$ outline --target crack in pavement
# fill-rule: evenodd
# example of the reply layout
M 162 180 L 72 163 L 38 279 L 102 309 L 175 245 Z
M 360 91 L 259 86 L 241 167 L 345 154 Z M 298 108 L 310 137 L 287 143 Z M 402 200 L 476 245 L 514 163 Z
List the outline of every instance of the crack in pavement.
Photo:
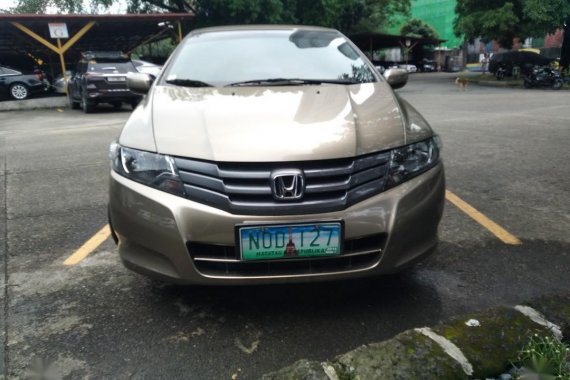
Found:
M 0 377 L 7 379 L 8 377 L 8 297 L 9 293 L 8 280 L 8 251 L 7 228 L 7 176 L 5 175 L 7 168 L 7 157 L 5 147 L 5 139 L 0 139 L 0 152 L 2 152 L 3 160 L 3 169 L 4 175 L 1 177 L 3 182 L 4 187 L 3 191 L 2 212 L 3 223 L 5 223 L 2 239 L 3 241 L 3 256 L 2 254 L 3 265 L 4 283 L 2 284 L 4 296 L 4 306 L 2 311 L 4 320 L 3 333 L 4 337 L 0 351 L 1 366 L 0 371 Z

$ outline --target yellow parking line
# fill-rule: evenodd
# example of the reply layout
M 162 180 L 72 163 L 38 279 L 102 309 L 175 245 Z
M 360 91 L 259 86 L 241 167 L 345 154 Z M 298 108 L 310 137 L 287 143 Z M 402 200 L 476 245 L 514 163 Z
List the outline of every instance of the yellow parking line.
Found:
M 70 266 L 75 265 L 79 263 L 84 259 L 105 241 L 109 237 L 111 233 L 109 225 L 106 225 L 100 230 L 86 242 L 76 251 L 64 261 L 64 265 Z
M 467 203 L 450 191 L 446 189 L 446 199 L 484 227 L 502 241 L 506 244 L 513 245 L 521 245 L 522 243 L 519 239 L 510 233 Z

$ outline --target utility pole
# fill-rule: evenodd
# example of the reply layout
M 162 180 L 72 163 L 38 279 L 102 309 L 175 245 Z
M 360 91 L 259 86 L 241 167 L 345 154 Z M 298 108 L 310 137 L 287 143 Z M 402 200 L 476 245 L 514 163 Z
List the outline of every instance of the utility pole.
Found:
M 399 42 L 404 52 L 405 59 L 406 63 L 408 66 L 409 54 L 418 43 L 418 42 L 413 43 L 415 44 L 411 44 L 411 40 L 408 38 L 406 38 L 405 43 L 402 43 L 400 40 Z

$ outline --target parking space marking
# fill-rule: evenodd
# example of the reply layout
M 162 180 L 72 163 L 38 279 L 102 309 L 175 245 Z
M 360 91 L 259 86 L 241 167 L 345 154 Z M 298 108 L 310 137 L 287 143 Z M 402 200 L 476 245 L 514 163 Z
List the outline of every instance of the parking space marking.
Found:
M 84 259 L 98 247 L 106 240 L 110 237 L 111 233 L 109 225 L 107 224 L 86 242 L 76 251 L 64 261 L 64 265 L 71 266 L 75 265 L 79 263 Z
M 516 237 L 477 210 L 466 202 L 450 191 L 446 189 L 446 199 L 484 227 L 504 243 L 510 245 L 520 245 L 523 243 Z

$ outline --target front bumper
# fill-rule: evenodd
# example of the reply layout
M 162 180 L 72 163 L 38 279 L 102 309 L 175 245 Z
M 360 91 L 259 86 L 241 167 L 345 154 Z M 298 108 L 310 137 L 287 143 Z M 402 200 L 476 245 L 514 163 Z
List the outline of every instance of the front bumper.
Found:
M 126 267 L 138 272 L 177 283 L 210 285 L 302 282 L 320 280 L 345 279 L 397 272 L 433 252 L 437 244 L 437 229 L 443 213 L 445 185 L 443 165 L 441 163 L 432 169 L 396 187 L 360 202 L 344 210 L 325 214 L 264 216 L 236 215 L 157 190 L 127 179 L 114 172 L 111 173 L 109 214 L 113 233 L 117 235 L 120 256 Z M 345 246 L 349 255 L 325 259 L 311 259 L 256 263 L 242 262 L 234 258 L 233 262 L 219 261 L 212 254 L 221 251 L 227 257 L 232 257 L 235 244 L 235 225 L 251 223 L 295 223 L 333 219 L 344 221 Z M 199 261 L 205 255 L 213 258 L 205 262 Z
M 42 93 L 46 90 L 45 89 L 44 83 L 40 82 L 41 81 L 37 81 L 31 84 L 28 84 L 28 87 L 30 94 L 35 95 L 41 93 Z

